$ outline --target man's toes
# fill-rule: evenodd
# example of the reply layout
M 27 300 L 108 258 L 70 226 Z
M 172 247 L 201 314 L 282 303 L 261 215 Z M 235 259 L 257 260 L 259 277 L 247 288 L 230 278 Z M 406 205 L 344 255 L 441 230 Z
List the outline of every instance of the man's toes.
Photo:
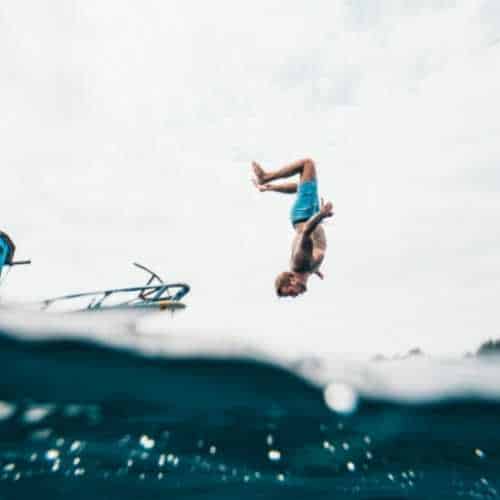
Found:
M 255 162 L 252 162 L 252 166 L 256 179 L 258 182 L 259 183 L 263 183 L 264 181 L 265 172 L 259 164 Z

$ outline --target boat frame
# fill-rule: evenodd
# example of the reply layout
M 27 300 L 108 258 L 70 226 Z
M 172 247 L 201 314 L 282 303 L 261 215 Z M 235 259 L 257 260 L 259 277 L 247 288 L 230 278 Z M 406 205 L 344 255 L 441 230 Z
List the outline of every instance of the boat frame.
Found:
M 74 312 L 81 311 L 97 311 L 123 309 L 146 309 L 173 310 L 185 308 L 185 304 L 180 301 L 190 290 L 190 286 L 185 283 L 165 283 L 160 276 L 146 267 L 134 261 L 134 265 L 150 274 L 148 282 L 143 286 L 139 286 L 101 290 L 97 291 L 72 294 L 47 299 L 41 302 L 41 310 L 48 310 L 55 304 L 70 300 L 88 297 L 90 300 L 86 307 L 78 309 Z M 137 293 L 136 297 L 109 306 L 106 302 L 111 297 L 121 293 Z M 155 280 L 159 283 L 153 284 Z

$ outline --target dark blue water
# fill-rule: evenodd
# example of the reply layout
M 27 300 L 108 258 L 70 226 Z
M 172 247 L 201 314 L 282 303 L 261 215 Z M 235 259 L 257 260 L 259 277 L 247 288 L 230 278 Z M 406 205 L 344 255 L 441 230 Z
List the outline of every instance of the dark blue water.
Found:
M 335 414 L 326 407 L 322 391 L 289 373 L 275 367 L 243 360 L 153 359 L 80 342 L 45 341 L 36 343 L 16 340 L 2 335 L 0 341 L 2 376 L 0 380 L 0 498 L 126 499 L 131 498 L 301 498 L 497 498 L 500 485 L 500 405 L 493 402 L 466 399 L 423 405 L 406 405 L 362 399 L 356 412 L 347 417 Z

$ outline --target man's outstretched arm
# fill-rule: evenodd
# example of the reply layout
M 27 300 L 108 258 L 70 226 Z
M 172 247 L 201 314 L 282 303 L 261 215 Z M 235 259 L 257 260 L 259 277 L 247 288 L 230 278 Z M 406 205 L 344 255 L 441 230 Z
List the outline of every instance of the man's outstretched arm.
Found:
M 303 233 L 305 237 L 311 236 L 312 233 L 323 219 L 333 216 L 333 206 L 331 202 L 327 202 L 326 205 L 321 199 L 321 207 L 319 212 L 306 221 L 304 228 Z

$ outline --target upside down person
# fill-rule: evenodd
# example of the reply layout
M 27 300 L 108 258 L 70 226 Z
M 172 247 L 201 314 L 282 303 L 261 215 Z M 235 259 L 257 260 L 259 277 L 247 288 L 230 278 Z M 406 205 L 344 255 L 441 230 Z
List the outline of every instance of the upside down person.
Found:
M 295 297 L 307 291 L 308 279 L 314 274 L 323 279 L 323 276 L 319 269 L 323 261 L 327 245 L 325 233 L 321 223 L 326 218 L 333 216 L 333 207 L 331 202 L 324 203 L 322 199 L 319 204 L 317 177 L 315 164 L 310 158 L 294 162 L 276 171 L 266 171 L 257 163 L 253 161 L 252 166 L 255 177 L 253 181 L 257 189 L 262 192 L 272 191 L 282 193 L 297 194 L 296 198 L 290 213 L 291 221 L 296 233 L 292 245 L 292 253 L 290 263 L 290 270 L 280 273 L 275 280 L 276 294 L 281 297 L 288 296 Z M 299 183 L 291 182 L 276 184 L 271 182 L 278 179 L 291 177 L 299 174 Z

